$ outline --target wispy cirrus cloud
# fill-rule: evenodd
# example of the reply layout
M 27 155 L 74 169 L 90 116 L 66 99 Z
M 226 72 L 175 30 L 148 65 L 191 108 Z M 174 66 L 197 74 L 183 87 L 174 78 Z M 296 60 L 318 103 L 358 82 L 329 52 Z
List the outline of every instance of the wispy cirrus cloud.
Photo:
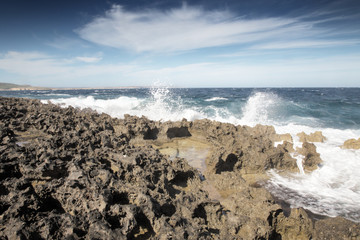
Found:
M 305 40 L 301 41 L 295 40 L 294 41 L 284 42 L 278 41 L 280 42 L 275 42 L 271 43 L 256 45 L 250 48 L 253 49 L 269 49 L 273 50 L 277 49 L 281 49 L 308 48 L 321 48 L 328 47 L 345 46 L 356 45 L 360 44 L 360 40 Z
M 151 85 L 156 79 L 168 79 L 170 84 L 174 86 L 186 87 L 190 86 L 201 87 L 219 87 L 223 86 L 234 87 L 248 87 L 321 86 L 325 87 L 344 86 L 359 87 L 358 80 L 360 73 L 358 66 L 360 55 L 347 55 L 332 57 L 313 58 L 292 60 L 279 59 L 268 62 L 258 63 L 253 63 L 245 61 L 228 62 L 201 62 L 189 64 L 181 64 L 171 67 L 167 66 L 161 67 L 124 64 L 118 63 L 73 65 L 74 60 L 61 59 L 37 52 L 9 52 L 0 56 L 0 70 L 16 74 L 18 78 L 39 86 L 57 86 L 61 87 L 82 86 L 137 86 Z M 1 80 L 8 81 L 6 78 Z
M 11 51 L 4 54 L 0 55 L 0 70 L 2 70 L 9 73 L 16 74 L 17 78 L 22 78 L 34 82 L 39 82 L 39 85 L 54 86 L 70 86 L 78 81 L 78 82 L 82 82 L 82 85 L 86 85 L 86 79 L 97 77 L 99 77 L 110 80 L 128 73 L 134 67 L 130 64 L 113 63 L 111 64 L 101 64 L 97 63 L 102 57 L 76 57 L 71 59 L 61 58 L 38 52 L 19 52 Z M 79 61 L 84 63 L 77 64 Z
M 76 60 L 87 63 L 94 63 L 98 62 L 102 60 L 102 57 L 76 57 Z
M 91 42 L 120 49 L 127 49 L 139 52 L 168 52 L 185 51 L 203 48 L 245 44 L 249 45 L 278 46 L 284 42 L 289 41 L 294 43 L 286 45 L 290 48 L 306 47 L 306 45 L 313 47 L 320 47 L 343 44 L 348 45 L 349 41 L 318 40 L 330 33 L 330 29 L 316 27 L 317 21 L 324 22 L 328 19 L 334 21 L 331 12 L 312 14 L 308 16 L 294 17 L 272 17 L 251 19 L 236 15 L 229 11 L 207 11 L 202 8 L 184 5 L 180 8 L 164 11 L 147 9 L 142 11 L 129 11 L 115 4 L 104 16 L 98 17 L 76 31 L 80 37 Z M 315 40 L 319 41 L 315 44 L 309 44 Z M 302 44 L 297 40 L 302 39 Z
M 62 50 L 67 50 L 81 47 L 82 48 L 88 48 L 89 46 L 88 47 L 89 44 L 85 41 L 77 38 L 67 37 L 56 34 L 56 37 L 51 40 L 49 40 L 45 41 L 45 44 L 54 48 Z
M 138 12 L 130 12 L 125 10 L 120 6 L 113 6 L 112 9 L 106 12 L 105 16 L 96 18 L 82 28 L 77 31 L 82 38 L 95 43 L 116 48 L 123 48 L 141 52 L 151 51 L 158 52 L 186 51 L 201 48 L 222 46 L 232 44 L 247 43 L 247 42 L 260 40 L 276 34 L 275 30 L 280 30 L 289 32 L 297 30 L 300 28 L 307 28 L 302 24 L 297 24 L 295 20 L 280 18 L 274 18 L 247 20 L 234 15 L 228 11 L 206 11 L 201 8 L 184 6 L 182 8 L 174 9 L 168 11 L 150 10 L 146 10 Z
M 65 61 L 59 61 L 58 59 L 51 57 L 46 54 L 38 52 L 22 52 L 10 51 L 0 57 L 0 69 L 4 70 L 8 72 L 13 73 L 29 76 L 29 77 L 38 76 L 62 74 L 66 72 Z
M 218 62 L 209 62 L 181 65 L 173 67 L 168 67 L 135 71 L 130 73 L 134 78 L 141 79 L 149 78 L 149 76 L 159 76 L 163 79 L 167 79 L 175 85 L 181 83 L 180 86 L 211 87 L 219 87 L 223 86 L 232 87 L 360 87 L 359 83 L 355 83 L 360 75 L 360 71 L 357 66 L 360 59 L 360 55 L 345 55 L 341 56 L 327 58 L 315 58 L 292 60 L 276 60 L 271 62 L 261 63 L 234 62 L 230 63 Z

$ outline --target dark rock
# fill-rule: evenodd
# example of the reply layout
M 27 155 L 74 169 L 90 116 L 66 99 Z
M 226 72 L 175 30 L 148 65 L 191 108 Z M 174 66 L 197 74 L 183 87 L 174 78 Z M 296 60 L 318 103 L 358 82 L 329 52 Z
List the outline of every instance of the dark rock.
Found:
M 183 137 L 187 137 L 191 136 L 191 135 L 187 127 L 171 127 L 173 128 L 168 128 L 168 129 L 166 133 L 168 138 L 173 139 L 171 138 Z

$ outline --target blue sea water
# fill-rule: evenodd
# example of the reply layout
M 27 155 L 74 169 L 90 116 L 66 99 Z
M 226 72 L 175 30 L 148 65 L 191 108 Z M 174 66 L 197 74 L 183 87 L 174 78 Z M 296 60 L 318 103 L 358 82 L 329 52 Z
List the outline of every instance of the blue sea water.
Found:
M 70 104 L 79 107 L 93 107 L 99 111 L 109 111 L 118 118 L 127 113 L 139 115 L 149 108 L 153 110 L 160 110 L 165 116 L 152 116 L 152 112 L 146 111 L 150 118 L 169 120 L 180 120 L 185 117 L 191 120 L 202 118 L 218 119 L 224 121 L 231 121 L 244 119 L 249 121 L 250 126 L 253 122 L 262 123 L 286 124 L 290 123 L 307 125 L 313 127 L 329 127 L 341 129 L 360 129 L 360 88 L 269 88 L 265 89 L 239 88 L 171 88 L 162 87 L 158 88 L 137 88 L 113 89 L 65 90 L 17 91 L 0 91 L 1 96 L 27 97 L 53 101 L 62 104 Z
M 315 144 L 323 162 L 322 166 L 311 173 L 303 173 L 300 168 L 300 173 L 287 175 L 274 171 L 268 171 L 271 178 L 267 187 L 275 196 L 288 202 L 293 207 L 303 207 L 315 213 L 331 216 L 343 216 L 354 221 L 360 222 L 360 150 L 348 150 L 340 148 L 346 139 L 360 138 L 360 88 L 268 88 L 264 89 L 238 88 L 170 88 L 164 86 L 149 88 L 100 89 L 78 90 L 11 91 L 0 91 L 0 96 L 15 97 L 24 97 L 40 99 L 45 103 L 49 101 L 64 106 L 72 106 L 82 108 L 90 108 L 120 118 L 125 114 L 145 116 L 153 120 L 191 120 L 207 118 L 213 120 L 232 123 L 236 125 L 245 125 L 254 126 L 258 124 L 273 125 L 278 133 L 290 133 L 294 141 L 294 147 L 301 146 L 296 134 L 303 131 L 308 134 L 320 130 L 326 138 L 325 142 Z M 301 166 L 301 157 L 297 156 L 298 160 Z

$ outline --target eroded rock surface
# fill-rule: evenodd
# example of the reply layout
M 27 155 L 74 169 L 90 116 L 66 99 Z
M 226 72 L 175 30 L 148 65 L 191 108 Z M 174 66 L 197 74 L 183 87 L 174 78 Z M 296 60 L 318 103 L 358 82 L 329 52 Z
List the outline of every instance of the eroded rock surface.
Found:
M 274 147 L 274 142 L 280 139 L 273 127 L 259 125 L 253 128 L 222 123 L 207 120 L 170 122 L 157 122 L 127 115 L 122 119 L 115 119 L 105 114 L 98 114 L 90 110 L 81 111 L 72 107 L 63 108 L 50 104 L 45 105 L 36 100 L 0 98 L 0 152 L 1 156 L 0 175 L 0 239 L 294 239 L 323 239 L 328 236 L 328 229 L 338 232 L 332 236 L 348 236 L 357 239 L 359 225 L 340 218 L 329 218 L 315 222 L 301 209 L 293 209 L 289 217 L 262 185 L 267 178 L 266 171 L 274 168 L 281 171 L 297 171 L 296 161 L 289 155 L 294 149 L 289 141 Z M 181 154 L 173 153 L 172 148 L 181 151 L 192 148 L 204 152 L 206 166 L 202 173 L 188 164 Z M 303 148 L 310 166 L 318 163 L 315 146 L 304 143 Z M 167 147 L 172 159 L 160 152 Z
M 326 139 L 323 135 L 321 131 L 317 131 L 313 133 L 310 133 L 309 135 L 303 132 L 297 134 L 298 137 L 300 142 L 324 142 Z
M 340 146 L 344 149 L 352 149 L 356 150 L 360 149 L 360 137 L 359 139 L 355 140 L 357 139 L 350 139 L 346 140 L 342 146 Z
M 320 154 L 316 152 L 316 146 L 312 143 L 305 142 L 302 144 L 302 148 L 298 149 L 297 150 L 298 153 L 304 156 L 303 161 L 303 167 L 306 172 L 310 172 L 318 168 L 322 161 L 320 157 Z

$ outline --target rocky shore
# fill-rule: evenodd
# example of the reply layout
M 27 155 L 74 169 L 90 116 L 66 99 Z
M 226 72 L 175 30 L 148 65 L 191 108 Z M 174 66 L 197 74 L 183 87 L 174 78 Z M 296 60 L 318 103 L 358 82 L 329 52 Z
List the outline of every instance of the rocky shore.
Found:
M 158 122 L 127 115 L 121 120 L 86 109 L 62 108 L 52 104 L 42 104 L 39 100 L 8 98 L 0 98 L 0 152 L 1 156 L 0 175 L 0 239 L 360 239 L 360 224 L 339 217 L 333 218 L 325 217 L 315 218 L 303 209 L 285 209 L 264 187 L 268 178 L 267 171 L 273 169 L 286 173 L 299 171 L 297 164 L 291 153 L 304 155 L 303 167 L 307 173 L 316 169 L 321 160 L 312 141 L 323 141 L 324 137 L 318 132 L 310 136 L 300 133 L 304 142 L 301 149 L 293 149 L 290 135 L 278 135 L 273 127 L 259 125 L 255 127 L 239 126 L 206 120 L 171 122 Z M 284 141 L 275 147 L 274 142 Z

